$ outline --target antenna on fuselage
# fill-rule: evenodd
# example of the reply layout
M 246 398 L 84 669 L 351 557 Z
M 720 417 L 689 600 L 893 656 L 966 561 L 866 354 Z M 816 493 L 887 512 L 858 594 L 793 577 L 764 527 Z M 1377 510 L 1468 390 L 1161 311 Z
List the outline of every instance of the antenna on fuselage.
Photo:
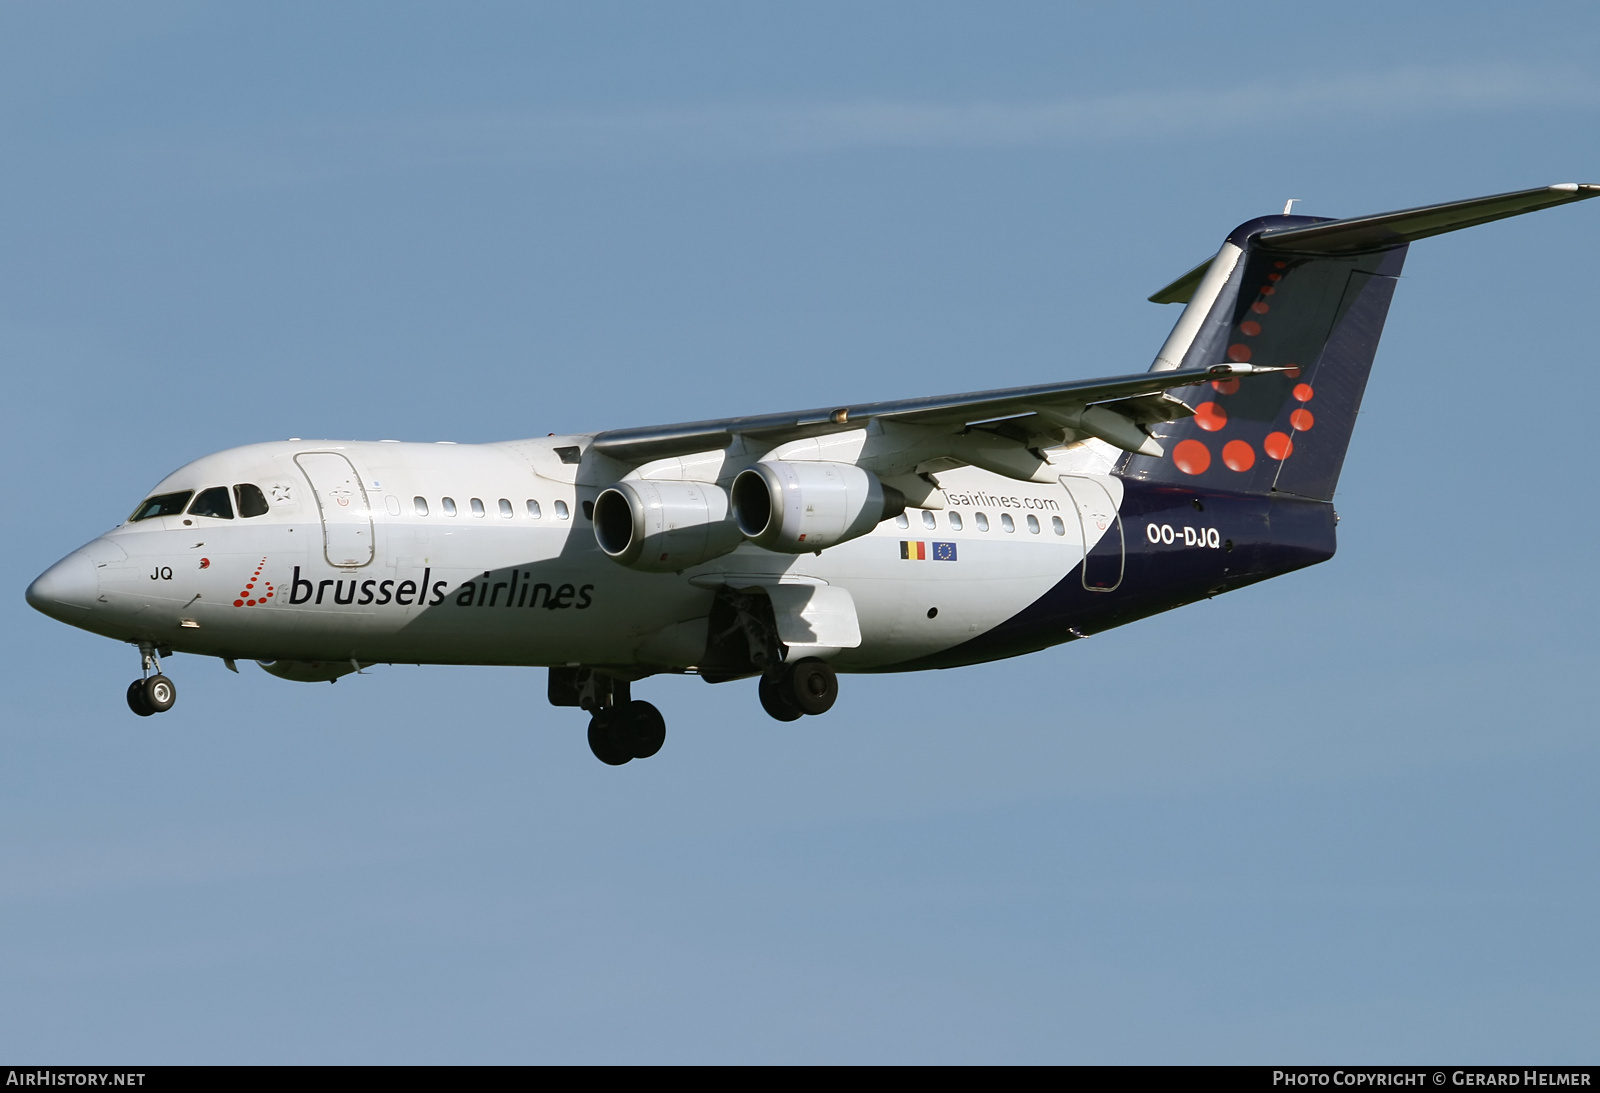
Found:
M 1302 199 L 1288 199 L 1284 207 L 1282 215 L 1286 216 L 1291 215 L 1293 204 Z

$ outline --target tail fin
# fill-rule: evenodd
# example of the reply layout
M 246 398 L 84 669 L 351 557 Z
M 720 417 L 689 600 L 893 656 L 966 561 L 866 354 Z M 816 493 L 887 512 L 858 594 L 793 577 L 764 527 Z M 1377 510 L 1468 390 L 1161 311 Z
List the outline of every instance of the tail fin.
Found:
M 1181 393 L 1195 414 L 1163 427 L 1164 456 L 1125 456 L 1118 472 L 1135 479 L 1258 494 L 1281 492 L 1326 501 L 1333 495 L 1395 286 L 1411 241 L 1501 218 L 1600 195 L 1600 185 L 1562 185 L 1347 220 L 1284 215 L 1259 218 L 1235 228 L 1215 258 L 1151 297 L 1154 302 L 1189 302 L 1151 370 L 1156 371 L 1233 361 L 1286 368 L 1278 375 L 1213 382 Z

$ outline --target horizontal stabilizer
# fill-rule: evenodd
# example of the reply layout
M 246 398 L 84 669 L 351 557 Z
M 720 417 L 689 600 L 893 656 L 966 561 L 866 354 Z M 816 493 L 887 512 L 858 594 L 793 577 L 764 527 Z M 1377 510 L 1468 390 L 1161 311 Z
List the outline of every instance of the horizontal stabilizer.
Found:
M 1213 262 L 1213 258 L 1207 258 L 1182 276 L 1148 297 L 1149 302 L 1163 304 L 1188 302 Z
M 1600 184 L 1563 183 L 1532 189 L 1360 217 L 1264 230 L 1253 236 L 1256 245 L 1267 251 L 1308 255 L 1345 255 L 1380 251 L 1428 237 L 1558 205 L 1600 196 Z M 1153 303 L 1188 303 L 1214 260 L 1207 259 L 1147 298 Z M 1233 241 L 1243 247 L 1243 240 Z
M 1335 255 L 1366 253 L 1524 213 L 1600 196 L 1600 184 L 1565 183 L 1527 190 L 1355 218 L 1330 221 L 1306 226 L 1264 230 L 1256 238 L 1257 245 L 1267 250 L 1303 254 Z

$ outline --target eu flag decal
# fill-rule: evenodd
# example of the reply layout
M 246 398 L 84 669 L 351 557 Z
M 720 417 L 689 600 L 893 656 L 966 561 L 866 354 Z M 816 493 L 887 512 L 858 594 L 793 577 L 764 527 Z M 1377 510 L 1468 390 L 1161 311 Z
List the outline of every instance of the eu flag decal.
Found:
M 957 551 L 956 544 L 951 542 L 900 541 L 900 556 L 902 560 L 919 560 L 953 561 L 957 560 Z

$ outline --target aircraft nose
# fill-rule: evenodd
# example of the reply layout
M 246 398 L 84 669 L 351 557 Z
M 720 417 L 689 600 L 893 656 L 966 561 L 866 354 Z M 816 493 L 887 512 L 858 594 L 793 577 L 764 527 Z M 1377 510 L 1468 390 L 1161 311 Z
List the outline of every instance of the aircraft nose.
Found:
M 99 582 L 97 568 L 93 561 L 81 551 L 75 551 L 56 563 L 35 579 L 26 590 L 26 599 L 31 606 L 52 618 L 71 624 L 81 621 L 94 604 L 99 593 Z

